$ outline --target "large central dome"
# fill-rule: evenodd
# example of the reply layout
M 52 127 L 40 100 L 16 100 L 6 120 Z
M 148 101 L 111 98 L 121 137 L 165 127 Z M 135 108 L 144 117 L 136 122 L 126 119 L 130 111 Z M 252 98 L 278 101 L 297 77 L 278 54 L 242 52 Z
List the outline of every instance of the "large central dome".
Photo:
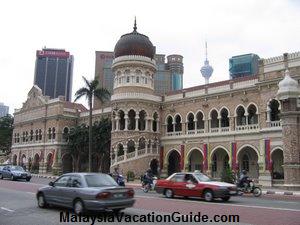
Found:
M 155 48 L 152 43 L 147 36 L 144 35 L 137 32 L 136 21 L 135 23 L 133 32 L 126 34 L 122 35 L 121 37 L 115 46 L 114 51 L 115 58 L 122 56 L 131 55 L 138 55 L 148 57 L 152 59 L 153 59 L 155 52 Z

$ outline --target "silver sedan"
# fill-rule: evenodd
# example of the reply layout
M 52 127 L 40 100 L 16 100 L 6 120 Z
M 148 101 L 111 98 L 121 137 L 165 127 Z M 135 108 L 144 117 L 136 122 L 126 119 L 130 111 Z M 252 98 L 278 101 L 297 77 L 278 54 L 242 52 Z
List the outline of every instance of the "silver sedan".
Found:
M 61 176 L 55 181 L 49 183 L 49 186 L 43 187 L 38 190 L 36 195 L 38 204 L 39 207 L 44 208 L 51 205 L 61 206 L 69 208 L 73 208 L 76 214 L 81 214 L 88 210 L 99 211 L 112 210 L 116 213 L 123 209 L 133 206 L 134 202 L 134 190 L 131 188 L 120 187 L 109 175 L 100 173 L 69 173 Z

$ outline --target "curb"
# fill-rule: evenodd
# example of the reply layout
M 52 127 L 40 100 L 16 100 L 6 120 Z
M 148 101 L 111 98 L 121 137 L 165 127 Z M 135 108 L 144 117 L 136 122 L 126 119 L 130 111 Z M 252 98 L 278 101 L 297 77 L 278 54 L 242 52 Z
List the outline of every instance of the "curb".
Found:
M 34 177 L 42 178 L 51 179 L 56 179 L 59 177 L 57 176 L 49 176 L 45 175 L 31 174 L 33 178 Z

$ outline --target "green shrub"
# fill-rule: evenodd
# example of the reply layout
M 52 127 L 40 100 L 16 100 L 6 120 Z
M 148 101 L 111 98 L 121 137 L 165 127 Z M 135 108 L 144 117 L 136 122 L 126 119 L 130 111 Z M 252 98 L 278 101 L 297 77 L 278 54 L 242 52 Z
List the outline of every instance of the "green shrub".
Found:
M 232 183 L 233 185 L 234 181 L 234 175 L 230 166 L 227 166 L 226 169 L 223 170 L 221 177 L 221 181 L 223 182 Z
M 135 177 L 135 175 L 133 171 L 128 171 L 127 174 L 127 181 L 134 181 Z

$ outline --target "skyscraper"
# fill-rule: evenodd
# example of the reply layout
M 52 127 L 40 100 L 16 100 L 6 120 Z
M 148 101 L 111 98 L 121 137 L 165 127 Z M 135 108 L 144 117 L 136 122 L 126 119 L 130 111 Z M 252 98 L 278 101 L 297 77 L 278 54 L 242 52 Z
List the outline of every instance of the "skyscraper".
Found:
M 3 103 L 0 103 L 0 118 L 6 116 L 9 112 L 9 107 L 4 105 Z
M 50 96 L 52 98 L 56 98 L 59 96 L 64 96 L 67 101 L 71 101 L 72 86 L 73 68 L 73 56 L 68 52 L 63 49 L 53 49 L 45 48 L 42 50 L 37 50 L 36 55 L 35 73 L 34 80 L 34 84 L 38 86 L 42 89 L 44 95 Z

